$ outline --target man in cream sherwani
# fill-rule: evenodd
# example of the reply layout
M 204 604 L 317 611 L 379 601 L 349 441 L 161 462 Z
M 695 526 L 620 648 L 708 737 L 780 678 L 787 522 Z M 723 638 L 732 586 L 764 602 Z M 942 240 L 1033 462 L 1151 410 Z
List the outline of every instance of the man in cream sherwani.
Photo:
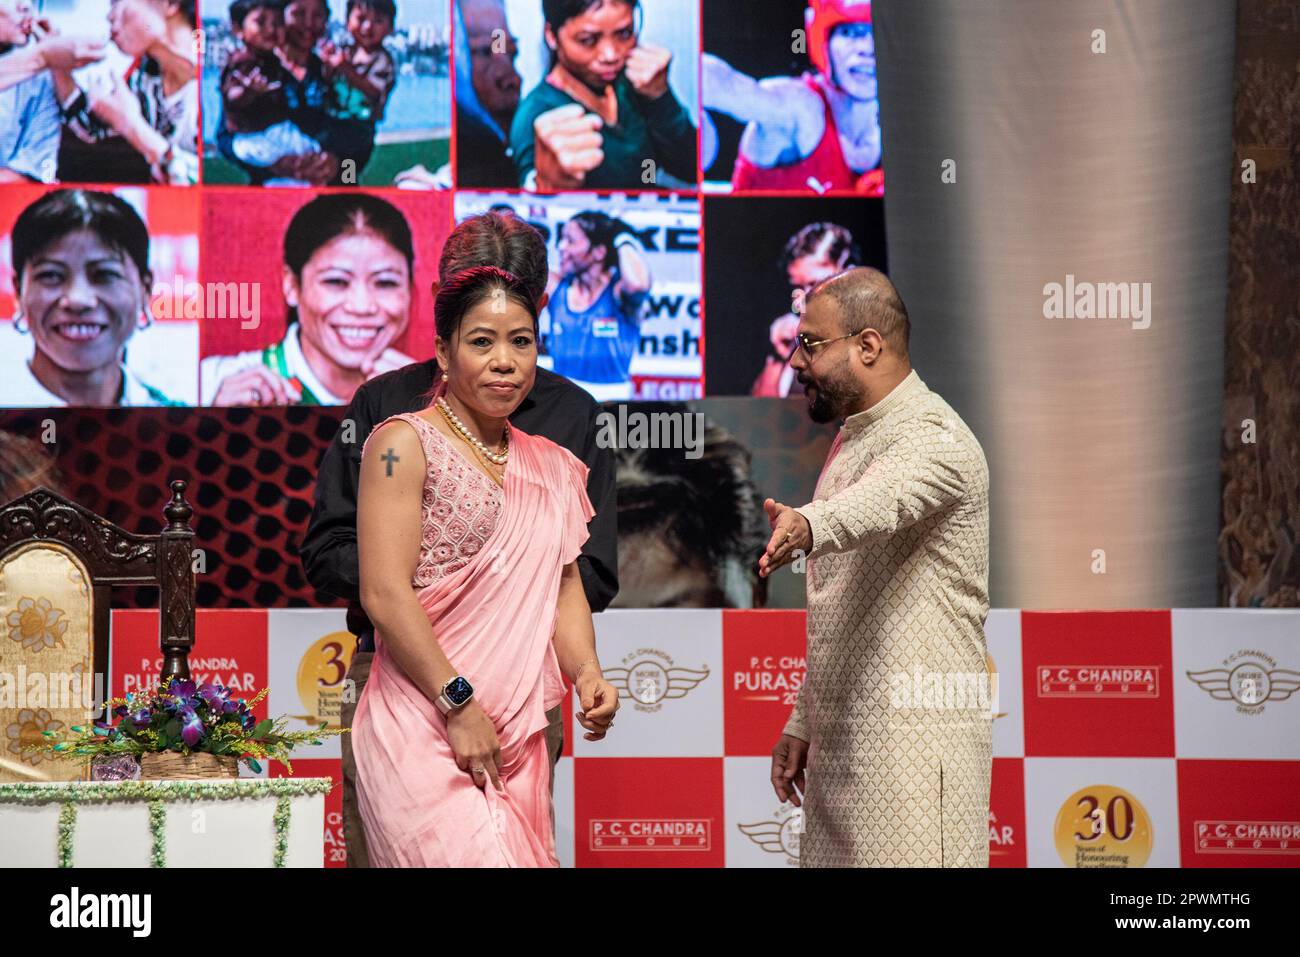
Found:
M 805 389 L 810 417 L 819 422 L 844 420 L 818 480 L 813 502 L 796 509 L 768 499 L 765 505 L 774 532 L 759 566 L 763 576 L 803 554 L 807 557 L 807 678 L 773 754 L 772 781 L 778 797 L 803 807 L 801 866 L 987 866 L 989 794 L 992 758 L 989 666 L 982 627 L 988 611 L 988 471 L 980 444 L 950 406 L 923 383 L 909 363 L 907 310 L 888 278 L 874 269 L 856 268 L 820 282 L 806 296 L 792 366 Z

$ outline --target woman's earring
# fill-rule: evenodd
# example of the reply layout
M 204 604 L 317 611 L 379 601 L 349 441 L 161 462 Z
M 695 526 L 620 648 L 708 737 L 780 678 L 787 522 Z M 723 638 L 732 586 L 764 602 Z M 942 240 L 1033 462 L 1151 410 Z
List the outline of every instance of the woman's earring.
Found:
M 442 380 L 445 382 L 449 381 L 449 377 L 445 370 L 442 374 Z
M 20 310 L 15 313 L 12 320 L 15 331 L 21 334 L 28 334 L 29 328 L 26 322 L 24 314 Z

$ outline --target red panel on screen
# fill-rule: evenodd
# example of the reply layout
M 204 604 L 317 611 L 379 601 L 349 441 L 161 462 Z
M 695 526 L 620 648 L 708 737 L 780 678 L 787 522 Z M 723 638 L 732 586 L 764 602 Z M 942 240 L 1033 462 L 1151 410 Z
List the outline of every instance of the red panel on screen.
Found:
M 1174 757 L 1171 627 L 1169 611 L 1077 612 L 1024 612 L 1022 619 L 1025 756 Z
M 724 679 L 724 726 L 725 754 L 729 756 L 763 756 L 771 753 L 791 712 L 796 695 L 804 680 L 806 668 L 805 614 L 803 610 L 724 610 L 722 616 Z
M 1178 809 L 1181 867 L 1300 867 L 1300 761 L 1267 761 L 1178 760 L 1177 765 Z
M 321 191 L 307 189 L 250 191 L 246 189 L 204 187 L 202 209 L 204 254 L 202 271 L 204 283 L 256 283 L 260 313 L 256 327 L 244 329 L 244 320 L 204 322 L 200 355 L 226 355 L 270 345 L 285 335 L 286 307 L 282 291 L 284 231 L 295 213 Z M 412 233 L 415 252 L 410 324 L 404 334 L 393 341 L 393 347 L 419 361 L 432 356 L 434 334 L 431 283 L 436 277 L 437 263 L 450 218 L 450 196 L 444 191 L 365 190 L 391 203 L 403 214 Z
M 18 277 L 12 276 L 11 236 L 14 223 L 22 212 L 44 194 L 60 188 L 81 188 L 111 193 L 127 201 L 138 211 L 149 232 L 149 265 L 153 272 L 153 287 L 149 292 L 169 296 L 172 288 L 179 285 L 183 288 L 198 281 L 199 271 L 199 245 L 198 241 L 200 202 L 198 190 L 135 186 L 90 186 L 84 187 L 50 186 L 26 184 L 5 184 L 0 190 L 0 316 L 7 320 L 15 313 L 14 296 Z M 157 322 L 192 321 L 172 310 L 154 308 L 153 320 Z M 151 295 L 150 306 L 158 300 Z
M 577 867 L 724 867 L 723 758 L 574 758 L 575 823 L 575 859 Z

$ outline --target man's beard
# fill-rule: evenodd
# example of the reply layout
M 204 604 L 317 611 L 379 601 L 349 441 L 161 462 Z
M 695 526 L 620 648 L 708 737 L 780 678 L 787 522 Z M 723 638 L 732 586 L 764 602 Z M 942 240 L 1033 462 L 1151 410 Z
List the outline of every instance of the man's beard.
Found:
M 822 424 L 846 417 L 847 410 L 852 407 L 858 396 L 856 389 L 849 383 L 845 382 L 842 378 L 838 379 L 828 376 L 817 382 L 810 382 L 816 390 L 808 400 L 808 413 L 813 422 Z

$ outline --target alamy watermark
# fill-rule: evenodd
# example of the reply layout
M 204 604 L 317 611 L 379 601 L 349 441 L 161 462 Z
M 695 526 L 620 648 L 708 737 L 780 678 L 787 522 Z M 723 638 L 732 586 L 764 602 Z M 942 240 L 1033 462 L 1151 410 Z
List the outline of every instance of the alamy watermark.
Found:
M 98 711 L 103 707 L 105 700 L 105 677 L 102 673 L 62 672 L 28 671 L 25 664 L 19 663 L 15 671 L 0 671 L 0 709 L 78 709 L 88 711 Z
M 177 274 L 172 282 L 156 282 L 151 290 L 150 313 L 154 319 L 240 319 L 240 329 L 256 329 L 260 324 L 260 282 L 197 282 L 187 281 Z
M 1151 325 L 1152 282 L 1118 282 L 1098 283 L 1076 280 L 1074 274 L 1067 274 L 1064 283 L 1050 282 L 1043 286 L 1043 317 L 1050 319 L 1126 319 L 1131 321 L 1131 329 L 1146 330 Z
M 616 413 L 604 411 L 597 415 L 598 432 L 596 437 L 597 445 L 602 448 L 643 449 L 683 449 L 688 460 L 702 457 L 706 427 L 704 414 L 697 412 L 654 412 L 630 411 L 627 404 L 619 403 Z
M 981 672 L 924 672 L 918 667 L 911 672 L 894 672 L 889 677 L 891 707 L 898 710 L 955 711 L 981 712 L 991 716 L 998 714 L 998 683 L 996 674 Z

